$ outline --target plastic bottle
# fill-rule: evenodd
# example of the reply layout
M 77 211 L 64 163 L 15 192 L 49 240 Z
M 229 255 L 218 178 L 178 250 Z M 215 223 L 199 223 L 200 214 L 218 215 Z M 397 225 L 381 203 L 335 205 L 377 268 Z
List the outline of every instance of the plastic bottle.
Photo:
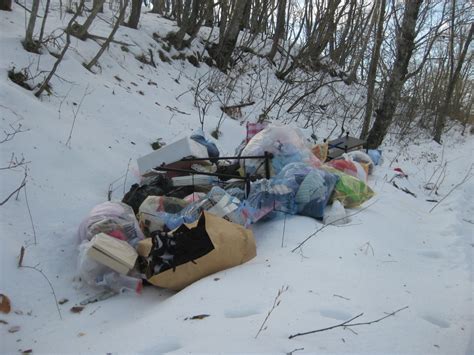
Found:
M 115 272 L 105 273 L 102 277 L 97 278 L 96 283 L 99 286 L 104 286 L 114 291 L 119 292 L 130 291 L 135 292 L 139 295 L 142 291 L 143 285 L 142 280 L 132 277 L 119 274 Z

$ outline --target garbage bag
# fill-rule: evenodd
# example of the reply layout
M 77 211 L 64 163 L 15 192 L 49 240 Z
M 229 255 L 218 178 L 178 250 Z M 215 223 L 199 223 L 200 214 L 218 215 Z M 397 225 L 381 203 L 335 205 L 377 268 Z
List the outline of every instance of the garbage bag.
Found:
M 306 176 L 299 187 L 295 197 L 295 200 L 298 206 L 298 214 L 319 219 L 323 219 L 324 215 L 324 211 L 327 204 L 336 184 L 339 179 L 337 175 L 327 172 L 323 170 L 313 169 Z
M 121 292 L 127 290 L 138 293 L 141 293 L 142 287 L 142 282 L 141 278 L 122 275 L 101 263 L 98 262 L 88 256 L 88 249 L 91 248 L 91 242 L 85 241 L 79 245 L 79 250 L 76 274 L 83 282 L 90 286 L 100 290 L 110 290 L 116 292 Z
M 255 135 L 248 143 L 242 152 L 242 156 L 247 156 L 264 155 L 265 152 L 272 153 L 273 157 L 271 160 L 271 175 L 275 175 L 279 173 L 283 167 L 292 162 L 304 162 L 312 166 L 317 167 L 321 165 L 320 160 L 313 154 L 311 150 L 306 144 L 305 138 L 300 130 L 289 126 L 269 126 Z M 249 159 L 241 162 L 245 169 L 245 173 L 264 175 L 264 159 Z
M 164 195 L 173 189 L 170 179 L 163 174 L 159 174 L 159 175 L 144 179 L 141 184 L 133 184 L 131 188 L 125 195 L 121 201 L 132 207 L 135 214 L 137 214 L 140 206 L 143 202 L 148 196 L 160 196 Z
M 368 154 L 375 165 L 380 165 L 382 161 L 382 151 L 377 149 L 369 149 L 368 152 Z
M 294 198 L 296 191 L 292 182 L 282 179 L 271 178 L 270 180 L 262 179 L 252 183 L 251 186 L 250 193 L 247 198 L 242 204 L 242 212 L 248 220 L 248 223 L 255 223 L 264 218 L 268 219 L 274 217 L 279 213 L 283 213 L 296 214 L 297 210 L 296 204 Z
M 323 163 L 326 161 L 328 153 L 329 147 L 328 142 L 324 142 L 316 145 L 311 149 L 313 154 Z
M 189 137 L 198 143 L 206 147 L 208 152 L 208 155 L 210 158 L 218 158 L 220 153 L 216 145 L 212 142 L 206 139 L 202 130 L 203 129 L 197 129 L 195 133 Z M 213 161 L 213 159 L 209 160 Z
M 130 206 L 120 202 L 105 202 L 94 207 L 80 225 L 78 231 L 78 237 L 79 243 L 86 241 L 90 241 L 95 235 L 102 232 L 111 236 L 127 242 L 134 247 L 144 236 L 139 226 L 133 210 Z
M 184 197 L 183 200 L 187 202 L 188 203 L 192 203 L 200 200 L 206 196 L 206 194 L 201 192 L 194 192 Z
M 374 163 L 369 155 L 361 151 L 354 151 L 343 154 L 344 159 L 347 160 L 351 160 L 351 161 L 366 165 L 368 168 L 368 174 L 372 174 L 373 172 Z
M 181 199 L 172 197 L 162 196 L 148 196 L 141 205 L 138 212 L 139 224 L 145 235 L 145 236 L 149 237 L 151 233 L 157 230 L 164 230 L 165 228 L 172 229 L 176 226 L 176 227 L 183 223 L 182 219 L 178 215 L 188 204 L 187 202 Z
M 359 179 L 328 166 L 324 166 L 320 168 L 339 176 L 339 179 L 335 186 L 334 192 L 330 199 L 340 201 L 344 207 L 349 208 L 357 207 L 374 196 L 375 194 L 373 190 L 364 182 Z
M 326 209 L 324 216 L 324 224 L 342 225 L 350 222 L 349 217 L 346 216 L 346 212 L 344 207 L 340 201 L 336 200 Z
M 325 164 L 333 168 L 350 175 L 356 177 L 358 177 L 358 173 L 357 168 L 354 163 L 350 160 L 340 159 L 336 159 L 328 162 Z
M 153 285 L 178 291 L 204 277 L 219 271 L 245 263 L 256 256 L 256 244 L 252 231 L 241 226 L 206 212 L 204 212 L 197 223 L 184 225 L 172 233 L 162 234 L 155 239 L 149 238 L 139 243 L 137 251 L 145 259 L 143 273 L 147 274 L 147 280 Z

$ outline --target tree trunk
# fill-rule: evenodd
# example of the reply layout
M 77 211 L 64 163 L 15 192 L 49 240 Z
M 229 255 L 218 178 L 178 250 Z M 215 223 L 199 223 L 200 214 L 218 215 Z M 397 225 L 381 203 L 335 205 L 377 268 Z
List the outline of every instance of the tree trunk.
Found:
M 161 15 L 163 15 L 165 10 L 165 1 L 163 0 L 153 0 L 153 8 L 151 12 L 153 13 L 157 13 Z
M 104 12 L 104 8 L 103 7 L 104 1 L 100 0 L 93 0 L 93 8 L 94 8 L 98 7 L 98 12 L 102 13 Z
M 277 21 L 273 41 L 271 49 L 269 55 L 268 53 L 268 57 L 272 62 L 277 51 L 280 39 L 281 41 L 285 34 L 285 24 L 286 14 L 287 0 L 279 0 L 278 4 L 278 8 Z
M 11 5 L 12 7 L 12 0 L 0 0 L 0 10 L 6 11 L 10 11 L 12 10 Z
M 394 114 L 399 101 L 402 88 L 405 82 L 408 69 L 408 65 L 415 45 L 416 29 L 416 25 L 420 8 L 424 0 L 412 0 L 406 2 L 402 24 L 397 35 L 396 46 L 396 56 L 393 67 L 383 93 L 383 99 L 379 108 L 376 112 L 376 119 L 367 139 L 367 144 L 369 148 L 377 148 L 382 142 L 393 119 Z
M 80 25 L 76 23 L 71 30 L 71 34 L 76 37 L 82 40 L 86 40 L 87 38 L 88 30 L 91 25 L 102 7 L 105 1 L 106 0 L 95 0 L 93 3 L 93 7 L 91 12 L 82 25 Z
M 219 39 L 219 43 L 218 48 L 214 53 L 214 58 L 217 62 L 217 66 L 222 70 L 226 70 L 230 62 L 232 53 L 235 48 L 240 30 L 240 26 L 244 12 L 246 4 L 249 0 L 238 0 L 235 4 L 233 10 L 232 16 L 230 21 L 225 30 L 224 36 Z
M 38 41 L 41 44 L 43 40 L 45 26 L 49 12 L 50 2 L 50 0 L 47 0 L 45 7 L 44 14 L 41 27 L 40 33 Z
M 142 1 L 143 0 L 132 0 L 131 10 L 127 26 L 134 29 L 137 29 L 141 13 Z
M 66 42 L 59 56 L 54 64 L 52 69 L 48 75 L 40 86 L 38 90 L 34 95 L 39 98 L 42 93 L 49 85 L 50 80 L 51 80 L 64 57 L 69 47 L 71 42 L 70 35 L 71 29 L 76 19 L 83 10 L 85 0 L 81 0 L 74 14 L 71 18 L 67 26 L 65 31 L 66 35 Z
M 453 94 L 457 80 L 458 80 L 460 72 L 464 63 L 467 52 L 471 43 L 474 29 L 474 23 L 471 23 L 470 29 L 462 50 L 461 54 L 455 69 L 449 81 L 446 93 L 444 102 L 435 127 L 435 131 L 433 139 L 437 142 L 441 144 L 441 138 L 446 122 L 446 118 Z
M 383 39 L 383 30 L 386 0 L 380 0 L 380 2 L 375 4 L 375 6 L 379 6 L 378 20 L 377 29 L 374 46 L 372 53 L 371 60 L 369 67 L 367 82 L 367 100 L 365 113 L 362 131 L 360 135 L 360 139 L 366 139 L 369 129 L 373 111 L 374 94 L 375 88 L 375 84 L 377 69 L 378 64 L 380 55 L 380 51 Z
M 30 52 L 37 52 L 38 50 L 38 44 L 33 40 L 33 36 L 37 15 L 38 17 L 38 12 L 39 8 L 40 0 L 33 0 L 31 12 L 29 19 L 28 24 L 25 35 L 25 39 L 24 40 L 23 45 L 25 49 L 26 50 Z
M 96 55 L 85 67 L 89 70 L 95 65 L 96 65 L 99 59 L 104 52 L 112 41 L 114 37 L 114 36 L 123 20 L 124 19 L 127 6 L 128 6 L 129 0 L 125 0 L 125 1 L 120 11 L 120 13 L 118 19 L 117 19 L 111 32 L 107 39 L 101 47 Z

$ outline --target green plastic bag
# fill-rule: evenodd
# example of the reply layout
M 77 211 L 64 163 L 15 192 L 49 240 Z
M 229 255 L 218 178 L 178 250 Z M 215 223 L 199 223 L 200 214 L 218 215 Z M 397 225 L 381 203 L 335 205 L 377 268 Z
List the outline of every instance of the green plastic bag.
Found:
M 364 182 L 352 176 L 330 167 L 324 165 L 320 168 L 339 176 L 339 179 L 335 186 L 334 191 L 331 197 L 331 200 L 338 200 L 347 208 L 353 208 L 359 206 L 374 196 L 375 192 Z

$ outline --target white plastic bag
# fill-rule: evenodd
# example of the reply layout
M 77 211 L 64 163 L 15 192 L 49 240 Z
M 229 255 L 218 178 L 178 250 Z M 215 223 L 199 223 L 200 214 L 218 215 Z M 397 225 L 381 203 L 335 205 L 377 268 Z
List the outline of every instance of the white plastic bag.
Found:
M 324 224 L 343 225 L 349 223 L 350 219 L 346 216 L 346 212 L 344 207 L 340 201 L 336 200 L 335 200 L 332 205 L 327 208 L 324 215 Z

